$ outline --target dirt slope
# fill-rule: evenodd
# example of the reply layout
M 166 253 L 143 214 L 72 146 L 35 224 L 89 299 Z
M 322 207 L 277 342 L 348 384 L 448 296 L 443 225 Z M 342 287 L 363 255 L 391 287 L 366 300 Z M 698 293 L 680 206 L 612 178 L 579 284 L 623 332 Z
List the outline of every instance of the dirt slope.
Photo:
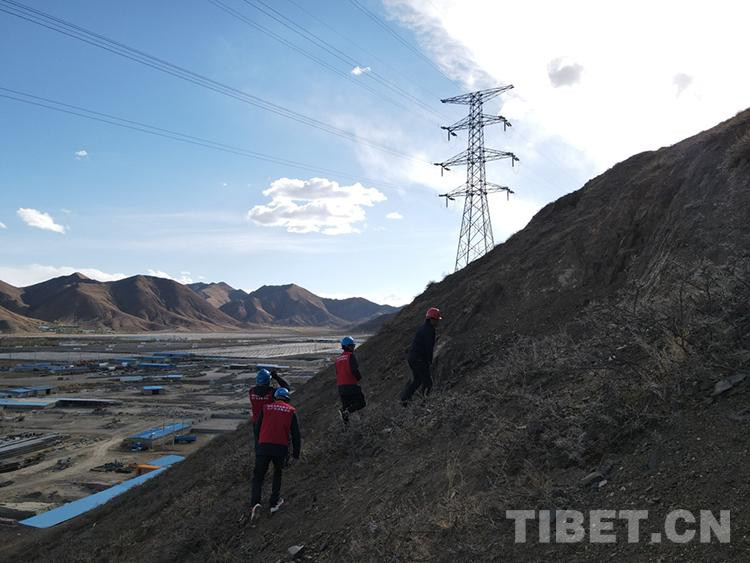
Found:
M 23 290 L 0 280 L 0 306 L 17 313 L 22 314 L 27 307 L 22 298 Z
M 251 457 L 247 427 L 222 438 L 162 476 L 85 517 L 48 532 L 29 532 L 4 549 L 9 557 L 22 552 L 27 560 L 109 560 L 134 561 L 279 560 L 291 544 L 305 544 L 308 556 L 317 561 L 603 561 L 743 561 L 747 559 L 748 497 L 745 470 L 750 449 L 743 410 L 749 398 L 746 381 L 712 397 L 711 392 L 722 378 L 750 370 L 750 264 L 750 111 L 667 149 L 636 155 L 540 211 L 526 228 L 480 260 L 428 288 L 358 351 L 369 407 L 345 434 L 334 417 L 337 397 L 329 368 L 293 395 L 302 417 L 304 459 L 285 476 L 286 508 L 253 530 L 246 523 Z M 669 509 L 732 509 L 732 545 L 670 544 L 514 544 L 512 524 L 504 518 L 505 509 L 651 509 L 652 517 L 643 529 L 652 532 Z M 408 374 L 403 355 L 426 307 L 435 305 L 444 310 L 435 368 L 436 390 L 427 403 L 404 409 L 394 401 Z M 581 479 L 597 469 L 607 482 L 583 486 Z
M 0 332 L 30 332 L 38 330 L 38 326 L 44 322 L 20 315 L 0 306 Z
M 214 307 L 219 308 L 228 303 L 235 301 L 239 301 L 247 297 L 247 293 L 242 290 L 235 289 L 224 282 L 212 283 L 198 283 L 187 284 L 189 287 L 200 294 Z

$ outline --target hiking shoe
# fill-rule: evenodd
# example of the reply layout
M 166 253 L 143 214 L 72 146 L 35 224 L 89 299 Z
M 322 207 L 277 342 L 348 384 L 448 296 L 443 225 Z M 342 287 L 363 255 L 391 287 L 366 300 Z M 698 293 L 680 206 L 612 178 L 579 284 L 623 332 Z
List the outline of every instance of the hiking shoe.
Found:
M 251 524 L 255 523 L 260 516 L 262 507 L 261 504 L 257 503 L 252 508 L 250 518 L 250 522 Z
M 348 425 L 350 413 L 349 412 L 342 409 L 339 409 L 339 416 L 344 426 Z
M 277 512 L 281 507 L 284 503 L 284 499 L 283 498 L 279 498 L 275 505 L 271 506 L 270 510 L 271 514 L 273 514 Z

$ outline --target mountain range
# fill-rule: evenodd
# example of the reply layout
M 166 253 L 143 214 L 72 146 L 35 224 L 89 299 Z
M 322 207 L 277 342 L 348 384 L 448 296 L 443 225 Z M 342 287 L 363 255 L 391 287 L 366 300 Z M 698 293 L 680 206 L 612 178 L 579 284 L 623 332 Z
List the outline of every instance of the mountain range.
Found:
M 397 311 L 396 307 L 380 305 L 358 297 L 340 300 L 322 298 L 296 285 L 264 286 L 250 293 L 234 288 L 223 282 L 184 285 L 169 279 L 139 275 L 112 282 L 100 282 L 77 273 L 21 288 L 0 281 L 0 331 L 9 332 L 33 331 L 45 323 L 73 325 L 88 329 L 126 331 L 180 330 L 207 331 L 237 330 L 259 325 L 339 327 L 350 327 L 364 322 L 377 323 L 377 317 Z

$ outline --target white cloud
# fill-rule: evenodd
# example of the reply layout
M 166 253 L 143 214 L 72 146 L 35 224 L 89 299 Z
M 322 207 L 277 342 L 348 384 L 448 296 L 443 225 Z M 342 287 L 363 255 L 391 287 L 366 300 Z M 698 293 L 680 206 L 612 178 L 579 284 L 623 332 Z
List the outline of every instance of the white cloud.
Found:
M 370 66 L 364 67 L 357 65 L 350 71 L 352 75 L 358 76 L 371 71 L 371 67 Z
M 708 11 L 703 4 L 666 0 L 658 3 L 642 0 L 625 3 L 593 3 L 583 0 L 545 4 L 545 18 L 539 18 L 539 2 L 514 4 L 511 24 L 497 34 L 497 22 L 508 19 L 506 3 L 475 0 L 384 0 L 390 14 L 415 31 L 422 47 L 446 73 L 462 82 L 465 90 L 512 83 L 516 88 L 506 96 L 502 112 L 517 128 L 532 129 L 532 140 L 553 138 L 581 152 L 594 163 L 593 172 L 600 172 L 635 153 L 669 145 L 732 116 L 747 107 L 750 96 L 750 74 L 726 70 L 747 67 L 746 22 L 750 20 L 750 3 L 717 2 Z M 585 70 L 585 77 L 572 88 L 557 88 L 550 82 L 547 65 L 563 53 Z M 688 90 L 673 82 L 677 72 L 692 78 Z M 512 56 L 497 56 L 509 45 L 515 45 Z M 483 18 L 476 18 L 477 9 L 481 10 Z M 680 94 L 675 101 L 675 86 Z M 465 56 L 455 56 L 462 49 Z
M 388 219 L 393 220 L 400 220 L 404 218 L 403 215 L 398 212 L 391 212 L 386 215 L 387 220 Z
M 363 187 L 359 182 L 349 186 L 340 186 L 337 182 L 323 178 L 312 178 L 308 180 L 281 178 L 272 182 L 271 187 L 263 191 L 263 195 L 272 198 L 268 205 L 257 205 L 248 212 L 248 218 L 257 224 L 269 227 L 284 227 L 288 232 L 301 233 L 320 233 L 328 235 L 339 235 L 359 232 L 355 225 L 364 222 L 366 218 L 365 208 L 386 200 L 386 196 L 376 189 Z
M 173 276 L 166 272 L 161 270 L 147 269 L 147 275 L 155 277 L 164 278 L 172 280 L 182 284 L 189 284 L 194 282 L 190 272 L 182 271 L 179 276 Z
M 88 158 L 89 154 L 86 149 L 81 149 L 79 150 L 74 152 L 74 157 L 78 160 L 82 160 Z
M 30 265 L 13 267 L 0 266 L 0 279 L 15 286 L 22 287 L 35 284 L 56 277 L 69 275 L 78 272 L 90 278 L 100 281 L 114 281 L 128 277 L 122 273 L 107 273 L 94 268 L 86 268 L 63 266 L 59 267 L 55 266 L 35 264 Z
M 4 223 L 0 222 L 0 229 L 7 229 L 7 227 Z
M 28 226 L 32 227 L 64 234 L 66 231 L 65 227 L 55 223 L 53 218 L 47 213 L 31 208 L 18 208 L 17 214 Z
M 547 71 L 551 84 L 556 88 L 563 86 L 572 86 L 580 81 L 583 70 L 583 66 L 573 62 L 569 62 L 562 58 L 557 58 L 549 62 Z
M 684 73 L 676 73 L 673 78 L 673 83 L 677 90 L 676 97 L 678 97 L 691 85 L 693 81 L 692 77 Z

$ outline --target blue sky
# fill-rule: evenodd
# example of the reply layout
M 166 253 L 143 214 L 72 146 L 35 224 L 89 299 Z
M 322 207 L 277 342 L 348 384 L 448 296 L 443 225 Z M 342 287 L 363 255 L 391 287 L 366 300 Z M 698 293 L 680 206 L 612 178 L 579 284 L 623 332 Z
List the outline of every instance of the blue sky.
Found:
M 496 243 L 523 226 L 537 210 L 632 153 L 671 143 L 744 109 L 750 92 L 746 78 L 730 77 L 733 57 L 741 64 L 742 45 L 725 44 L 731 33 L 693 53 L 689 37 L 706 23 L 699 7 L 682 9 L 686 19 L 666 38 L 685 48 L 659 51 L 665 28 L 645 26 L 639 46 L 624 48 L 614 26 L 607 37 L 608 14 L 571 9 L 550 21 L 540 21 L 533 8 L 519 8 L 514 25 L 500 36 L 491 25 L 492 12 L 481 23 L 471 19 L 465 3 L 445 1 L 359 1 L 431 61 L 429 65 L 349 1 L 314 2 L 279 0 L 265 3 L 330 45 L 323 51 L 242 0 L 220 0 L 223 4 L 305 50 L 349 78 L 336 74 L 235 18 L 207 0 L 106 2 L 26 0 L 25 4 L 209 78 L 396 150 L 402 158 L 298 123 L 10 15 L 0 11 L 0 86 L 327 170 L 314 170 L 248 158 L 108 125 L 0 97 L 0 279 L 22 286 L 77 269 L 102 280 L 146 272 L 186 281 L 222 281 L 250 291 L 264 284 L 297 283 L 319 294 L 337 297 L 357 295 L 401 305 L 453 269 L 462 201 L 445 208 L 437 194 L 462 184 L 462 168 L 442 177 L 433 163 L 465 149 L 465 135 L 448 142 L 437 126 L 461 119 L 465 107 L 440 105 L 439 99 L 473 89 L 515 83 L 513 95 L 487 105 L 488 112 L 502 111 L 515 124 L 506 134 L 499 128 L 486 130 L 486 145 L 516 152 L 522 164 L 514 169 L 504 162 L 488 165 L 488 178 L 516 190 L 514 198 L 491 197 Z M 719 3 L 714 17 L 742 21 L 729 5 Z M 724 54 L 729 70 L 719 72 L 710 63 L 713 49 Z M 329 52 L 331 47 L 363 67 L 361 73 Z M 666 25 L 675 12 L 653 9 L 652 17 Z M 395 84 L 406 96 L 381 86 L 373 74 Z M 614 90 L 611 77 L 622 75 L 622 88 Z M 485 9 L 501 10 L 501 2 Z

